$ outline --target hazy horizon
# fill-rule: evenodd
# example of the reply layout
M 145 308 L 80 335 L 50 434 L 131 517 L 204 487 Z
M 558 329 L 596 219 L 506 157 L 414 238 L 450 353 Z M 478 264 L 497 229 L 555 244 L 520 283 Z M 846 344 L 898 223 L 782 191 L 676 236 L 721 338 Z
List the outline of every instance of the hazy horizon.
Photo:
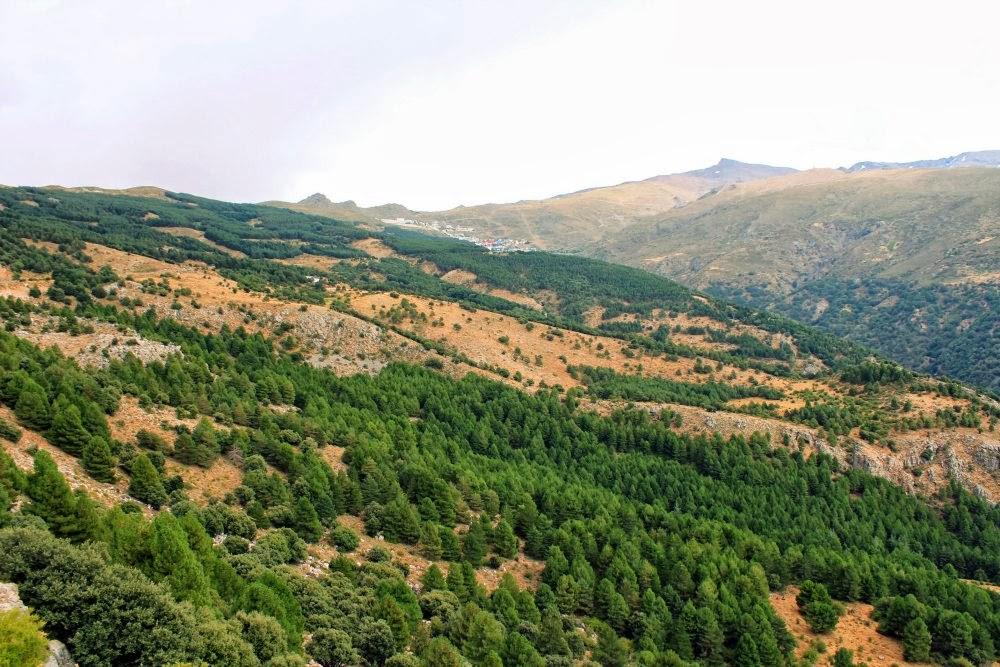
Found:
M 301 3 L 297 4 L 70 2 L 6 2 L 0 12 L 0 139 L 0 183 L 37 185 L 160 186 L 233 201 L 298 200 L 314 192 L 367 206 L 395 202 L 420 210 L 535 198 L 707 167 L 721 158 L 799 168 L 847 166 L 861 160 L 908 161 L 1000 147 L 994 112 L 1000 107 L 1000 48 L 991 35 L 1000 7 L 960 1 L 944 12 L 934 3 L 844 3 L 821 10 L 785 0 L 749 5 L 699 7 L 677 2 L 452 4 L 375 2 Z

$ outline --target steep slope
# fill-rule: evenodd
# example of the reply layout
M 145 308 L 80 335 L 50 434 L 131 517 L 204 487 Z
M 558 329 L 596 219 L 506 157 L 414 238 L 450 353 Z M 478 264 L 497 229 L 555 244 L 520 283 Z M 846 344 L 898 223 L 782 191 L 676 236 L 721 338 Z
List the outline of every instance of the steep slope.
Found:
M 917 618 L 934 661 L 992 662 L 1000 623 L 1000 596 L 970 580 L 1000 583 L 1000 516 L 994 504 L 1000 446 L 991 440 L 1000 405 L 967 387 L 910 373 L 857 347 L 788 320 L 721 302 L 640 270 L 548 253 L 494 253 L 445 239 L 379 231 L 269 207 L 226 203 L 169 192 L 155 198 L 0 188 L 0 417 L 0 580 L 10 582 L 81 665 L 193 663 L 241 666 L 305 664 L 305 655 L 328 664 L 791 664 L 802 631 L 777 594 L 792 585 L 818 598 L 802 615 L 848 640 L 878 617 L 880 635 L 868 632 L 863 658 L 892 659 Z M 534 306 L 505 299 L 498 292 L 534 299 Z
M 83 265 L 115 267 L 123 276 L 115 288 L 116 298 L 136 316 L 146 311 L 210 333 L 226 326 L 278 337 L 306 363 L 342 374 L 377 373 L 396 360 L 428 364 L 457 377 L 472 371 L 532 391 L 549 386 L 586 392 L 592 409 L 604 411 L 631 401 L 654 414 L 677 414 L 690 432 L 767 433 L 774 442 L 793 442 L 887 478 L 909 490 L 931 494 L 953 478 L 983 497 L 1000 498 L 993 426 L 998 410 L 992 399 L 959 387 L 895 372 L 882 381 L 880 366 L 865 397 L 855 397 L 860 383 L 844 374 L 868 373 L 868 351 L 781 318 L 716 301 L 643 271 L 576 257 L 543 253 L 491 253 L 467 244 L 410 233 L 379 232 L 271 208 L 229 204 L 175 194 L 159 199 L 52 198 L 39 191 L 0 191 L 6 221 L 26 237 L 59 239 L 74 232 L 92 240 L 68 246 L 36 239 L 28 246 Z M 138 355 L 148 362 L 165 359 L 178 350 L 133 332 L 127 337 L 99 320 L 66 332 L 57 317 L 34 316 L 31 325 L 14 327 L 16 335 L 41 345 L 56 345 L 83 363 L 103 368 L 112 360 Z M 44 276 L 21 271 L 0 276 L 0 293 L 24 300 L 73 291 Z M 74 227 L 73 218 L 101 219 L 108 204 L 127 220 L 128 234 L 109 234 L 113 228 Z M 816 176 L 804 173 L 787 176 L 813 182 Z

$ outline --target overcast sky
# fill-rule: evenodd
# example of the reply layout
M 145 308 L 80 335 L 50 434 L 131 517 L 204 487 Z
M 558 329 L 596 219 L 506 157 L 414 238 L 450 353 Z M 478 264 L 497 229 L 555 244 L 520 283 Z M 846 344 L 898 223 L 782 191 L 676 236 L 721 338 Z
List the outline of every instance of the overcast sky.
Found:
M 285 2 L 0 0 L 0 183 L 123 186 L 149 184 L 229 200 L 299 199 L 316 191 L 370 205 L 393 201 L 424 210 L 542 196 L 711 165 L 721 157 L 799 167 L 846 165 L 864 159 L 909 160 L 1000 147 L 1000 2 L 848 1 L 819 4 L 800 0 L 743 2 L 535 1 L 471 2 Z

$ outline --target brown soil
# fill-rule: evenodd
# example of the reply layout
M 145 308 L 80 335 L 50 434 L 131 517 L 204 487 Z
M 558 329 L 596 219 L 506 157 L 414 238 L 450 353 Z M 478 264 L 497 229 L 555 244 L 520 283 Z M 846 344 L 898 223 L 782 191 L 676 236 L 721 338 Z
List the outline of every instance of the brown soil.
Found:
M 351 246 L 362 251 L 371 256 L 377 258 L 384 258 L 397 256 L 397 253 L 391 248 L 387 246 L 379 240 L 374 238 L 366 238 L 351 243 Z
M 304 253 L 294 257 L 277 260 L 279 263 L 315 269 L 321 271 L 329 271 L 332 265 L 342 262 L 343 260 L 335 258 Z
M 22 271 L 20 280 L 14 280 L 11 268 L 4 266 L 0 266 L 0 296 L 18 298 L 24 300 L 30 299 L 29 292 L 32 287 L 37 288 L 43 295 L 54 281 L 47 276 L 26 271 Z
M 0 442 L 19 468 L 30 472 L 33 466 L 33 455 L 31 450 L 43 450 L 50 454 L 71 488 L 85 490 L 92 499 L 105 506 L 114 506 L 129 499 L 127 492 L 127 479 L 120 473 L 118 479 L 113 485 L 96 481 L 85 472 L 78 460 L 48 442 L 41 434 L 18 425 L 22 432 L 22 436 L 17 444 L 4 440 Z M 0 406 L 0 417 L 16 424 L 17 420 L 12 411 L 5 406 Z
M 407 300 L 428 318 L 426 322 L 405 319 L 397 325 L 428 338 L 442 342 L 467 355 L 476 362 L 499 366 L 533 380 L 536 386 L 543 381 L 549 385 L 560 384 L 565 387 L 577 386 L 578 382 L 572 379 L 566 369 L 566 365 L 588 365 L 609 367 L 624 373 L 635 372 L 641 363 L 643 374 L 692 382 L 706 382 L 711 376 L 692 372 L 696 361 L 686 357 L 674 361 L 646 356 L 637 350 L 631 360 L 623 351 L 628 345 L 622 340 L 604 336 L 595 336 L 538 325 L 529 330 L 524 324 L 511 317 L 484 310 L 471 312 L 454 303 L 407 295 Z M 722 369 L 715 371 L 715 377 L 737 385 L 749 385 L 751 378 L 790 393 L 804 390 L 829 391 L 827 385 L 811 380 L 792 380 L 767 376 L 760 372 L 723 365 Z M 352 297 L 352 305 L 360 312 L 377 316 L 399 305 L 402 301 L 384 293 L 368 293 Z M 789 407 L 802 404 L 791 396 Z M 505 344 L 498 340 L 505 335 L 509 341 Z M 444 326 L 432 326 L 435 319 Z M 566 357 L 566 364 L 560 360 L 560 355 Z M 535 359 L 541 355 L 541 366 Z
M 781 593 L 772 593 L 770 597 L 772 605 L 797 641 L 796 656 L 800 658 L 814 641 L 820 640 L 826 644 L 827 649 L 819 663 L 825 663 L 839 648 L 844 647 L 854 652 L 855 663 L 865 662 L 871 667 L 890 667 L 894 665 L 920 664 L 904 661 L 901 642 L 877 633 L 877 623 L 871 619 L 872 606 L 864 603 L 845 603 L 845 613 L 831 633 L 820 635 L 813 633 L 799 612 L 794 598 L 798 591 L 795 587 L 790 587 Z
M 242 482 L 242 472 L 240 468 L 230 461 L 224 458 L 219 458 L 208 469 L 195 466 L 184 465 L 172 460 L 168 459 L 166 465 L 167 475 L 181 474 L 189 493 L 189 497 L 198 504 L 205 505 L 217 500 L 222 500 L 226 494 L 236 489 Z
M 311 364 L 330 369 L 338 373 L 377 372 L 392 359 L 407 359 L 418 363 L 429 356 L 427 352 L 404 337 L 349 315 L 334 311 L 328 307 L 274 299 L 259 293 L 244 291 L 234 282 L 220 276 L 211 268 L 199 263 L 172 264 L 95 245 L 88 245 L 86 252 L 93 257 L 95 265 L 109 264 L 127 278 L 124 287 L 119 287 L 119 295 L 142 299 L 143 305 L 133 309 L 140 314 L 151 306 L 161 317 L 170 317 L 184 324 L 209 332 L 217 332 L 224 323 L 231 328 L 243 327 L 249 331 L 260 331 L 270 335 L 286 324 L 293 326 L 289 332 L 297 339 L 297 347 Z M 165 296 L 143 293 L 140 283 L 147 279 L 159 282 L 165 277 L 173 291 Z M 179 310 L 172 307 L 177 289 L 189 289 L 193 294 L 189 297 L 177 297 L 175 301 L 182 306 Z

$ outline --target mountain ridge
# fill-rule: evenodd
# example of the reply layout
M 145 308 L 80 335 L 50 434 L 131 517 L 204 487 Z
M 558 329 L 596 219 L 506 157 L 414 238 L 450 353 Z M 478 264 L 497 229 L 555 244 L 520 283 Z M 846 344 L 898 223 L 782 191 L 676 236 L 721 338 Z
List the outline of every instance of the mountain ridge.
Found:
M 933 159 L 925 159 L 908 162 L 894 162 L 866 161 L 858 162 L 842 170 L 849 172 L 876 169 L 945 169 L 975 167 L 1000 167 L 1000 150 L 985 150 L 965 152 L 949 157 Z

